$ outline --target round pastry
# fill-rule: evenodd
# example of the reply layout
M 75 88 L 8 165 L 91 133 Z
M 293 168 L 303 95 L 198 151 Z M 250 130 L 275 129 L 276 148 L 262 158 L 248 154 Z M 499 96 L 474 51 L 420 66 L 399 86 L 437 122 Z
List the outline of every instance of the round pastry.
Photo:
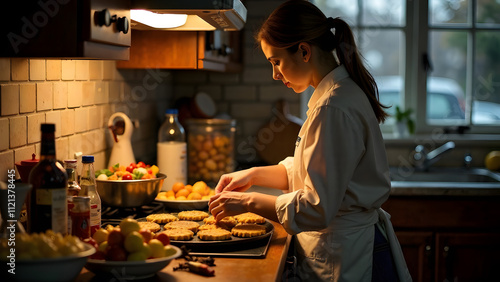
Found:
M 261 224 L 265 223 L 265 218 L 261 216 L 254 213 L 248 212 L 247 213 L 243 213 L 235 216 L 233 217 L 240 223 L 256 223 Z
M 197 235 L 200 240 L 209 241 L 214 241 L 227 240 L 231 238 L 231 232 L 227 230 L 219 228 L 215 228 L 211 229 L 203 230 L 199 231 Z
M 145 222 L 138 222 L 140 227 L 155 233 L 161 230 L 161 229 L 160 225 L 154 222 L 151 222 L 147 221 Z
M 165 213 L 160 213 L 158 214 L 152 214 L 147 216 L 146 219 L 147 221 L 159 223 L 166 223 L 174 221 L 177 221 L 178 219 L 177 217 L 171 214 Z
M 219 227 L 213 224 L 203 224 L 205 225 L 201 225 L 198 230 L 198 232 L 202 231 L 203 230 L 215 229 Z
M 191 210 L 193 211 L 183 211 L 178 213 L 178 217 L 180 220 L 199 221 L 209 217 L 209 215 L 207 212 L 195 210 Z
M 183 241 L 190 240 L 193 238 L 194 234 L 193 232 L 187 229 L 175 228 L 171 229 L 169 229 L 162 232 L 163 233 L 167 234 L 171 240 Z
M 175 221 L 168 223 L 164 226 L 164 229 L 186 229 L 191 231 L 194 233 L 196 233 L 197 232 L 200 225 L 197 223 L 192 221 L 188 221 L 180 220 L 179 221 Z
M 227 230 L 230 230 L 238 223 L 235 218 L 231 216 L 228 216 L 219 221 L 220 222 L 216 225 L 219 227 L 223 228 Z M 215 218 L 212 216 L 209 217 L 204 219 L 204 223 L 208 225 L 212 225 L 215 224 Z
M 232 235 L 239 237 L 253 237 L 262 235 L 266 233 L 266 228 L 262 225 L 253 224 L 247 223 L 237 224 L 232 230 L 231 229 Z

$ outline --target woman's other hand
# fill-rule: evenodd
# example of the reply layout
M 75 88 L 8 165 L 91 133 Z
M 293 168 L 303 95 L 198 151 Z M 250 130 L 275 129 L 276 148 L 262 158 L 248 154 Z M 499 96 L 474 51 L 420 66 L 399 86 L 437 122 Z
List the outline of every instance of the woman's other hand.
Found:
M 218 194 L 224 191 L 228 191 L 243 192 L 249 189 L 253 185 L 251 180 L 252 180 L 250 169 L 246 169 L 248 170 L 244 170 L 231 173 L 222 175 L 215 189 L 215 193 Z
M 252 193 L 233 192 L 229 192 L 225 191 L 215 195 L 210 198 L 209 207 L 209 212 L 213 215 L 217 222 L 227 216 L 231 216 L 243 213 L 248 211 L 248 207 L 249 199 Z

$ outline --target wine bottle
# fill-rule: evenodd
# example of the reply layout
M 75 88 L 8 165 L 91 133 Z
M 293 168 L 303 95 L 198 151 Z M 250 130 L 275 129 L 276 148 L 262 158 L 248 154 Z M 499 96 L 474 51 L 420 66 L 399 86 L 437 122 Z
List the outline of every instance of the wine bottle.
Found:
M 41 144 L 40 161 L 31 171 L 29 177 L 29 182 L 33 187 L 30 193 L 29 203 L 27 211 L 28 213 L 28 232 L 32 233 L 37 232 L 44 232 L 50 229 L 57 233 L 67 234 L 67 218 L 68 214 L 67 207 L 67 174 L 61 163 L 56 160 L 55 139 L 55 124 L 44 124 L 41 124 Z

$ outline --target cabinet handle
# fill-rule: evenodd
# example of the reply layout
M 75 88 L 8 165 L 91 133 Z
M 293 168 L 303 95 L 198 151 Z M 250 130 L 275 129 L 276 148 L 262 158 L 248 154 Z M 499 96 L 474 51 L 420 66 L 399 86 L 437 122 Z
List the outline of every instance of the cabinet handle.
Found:
M 426 251 L 431 251 L 432 249 L 430 245 L 426 245 L 425 248 Z
M 448 246 L 444 246 L 443 250 L 445 251 L 443 252 L 447 252 L 445 253 L 449 252 L 450 247 Z

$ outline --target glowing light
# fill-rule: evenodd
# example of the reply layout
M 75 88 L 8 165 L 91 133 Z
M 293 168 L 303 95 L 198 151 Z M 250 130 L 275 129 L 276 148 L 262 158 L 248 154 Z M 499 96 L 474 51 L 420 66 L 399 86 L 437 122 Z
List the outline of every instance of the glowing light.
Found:
M 154 28 L 174 28 L 182 26 L 186 23 L 187 15 L 183 14 L 160 14 L 145 10 L 136 10 L 134 8 L 131 12 L 131 19 L 133 20 Z

